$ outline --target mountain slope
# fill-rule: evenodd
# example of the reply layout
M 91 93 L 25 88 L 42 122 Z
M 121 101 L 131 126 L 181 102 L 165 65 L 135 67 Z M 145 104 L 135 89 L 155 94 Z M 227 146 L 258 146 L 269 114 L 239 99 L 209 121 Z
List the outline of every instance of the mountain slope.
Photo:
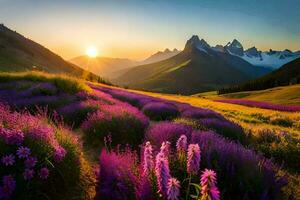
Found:
M 297 59 L 290 62 L 284 65 L 280 68 L 262 77 L 244 84 L 233 87 L 225 88 L 219 91 L 219 93 L 227 93 L 243 91 L 259 90 L 266 89 L 278 86 L 283 86 L 293 84 L 300 83 L 300 58 L 297 58 Z
M 139 65 L 138 64 L 138 62 L 132 60 L 120 58 L 99 57 L 94 58 L 90 58 L 87 56 L 80 56 L 70 60 L 70 62 L 75 64 L 83 68 L 103 77 L 110 79 L 114 78 L 121 75 L 123 73 L 128 69 L 131 67 Z
M 180 51 L 176 49 L 176 48 L 171 51 L 171 50 L 168 49 L 168 48 L 163 51 L 159 51 L 156 53 L 152 55 L 140 63 L 140 65 L 142 65 L 158 62 L 164 60 L 165 60 L 178 54 Z
M 13 71 L 25 71 L 34 70 L 43 71 L 51 73 L 63 73 L 80 77 L 87 76 L 96 78 L 98 77 L 84 70 L 77 66 L 66 61 L 62 58 L 41 45 L 31 40 L 24 37 L 16 32 L 9 29 L 2 24 L 0 24 L 0 71 L 8 72 Z
M 162 92 L 188 94 L 192 94 L 198 92 L 211 90 L 225 86 L 244 82 L 258 76 L 262 73 L 249 63 L 238 57 L 225 52 L 221 52 L 210 47 L 203 39 L 199 40 L 198 36 L 194 36 L 188 40 L 184 50 L 178 54 L 166 60 L 151 64 L 134 67 L 116 80 L 117 84 L 125 85 L 134 88 L 150 90 Z

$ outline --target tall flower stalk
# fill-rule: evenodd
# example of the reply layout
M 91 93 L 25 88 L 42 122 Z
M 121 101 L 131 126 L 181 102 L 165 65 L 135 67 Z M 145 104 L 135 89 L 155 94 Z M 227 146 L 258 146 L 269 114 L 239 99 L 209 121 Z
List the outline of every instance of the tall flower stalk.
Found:
M 169 164 L 167 157 L 161 152 L 157 154 L 156 159 L 155 173 L 157 178 L 157 181 L 159 192 L 165 199 L 167 196 L 168 182 L 171 177 L 170 175 Z
M 153 150 L 152 146 L 149 141 L 147 142 L 146 143 L 144 148 L 143 159 L 143 175 L 148 175 L 151 170 L 152 170 L 154 166 L 153 159 Z
M 188 146 L 188 150 L 187 167 L 187 172 L 190 174 L 197 174 L 198 171 L 200 166 L 200 161 L 201 157 L 200 152 L 201 154 L 200 148 L 198 144 L 191 144 Z
M 220 193 L 216 185 L 217 178 L 216 177 L 216 173 L 212 170 L 205 169 L 202 174 L 201 177 L 201 193 L 202 195 L 201 200 L 219 200 L 220 198 L 219 193 Z
M 198 144 L 191 144 L 188 146 L 188 150 L 187 167 L 187 171 L 189 175 L 188 181 L 189 180 L 186 196 L 186 200 L 187 200 L 190 192 L 191 179 L 193 174 L 197 174 L 198 171 L 200 166 L 200 161 L 201 157 L 200 152 L 201 154 L 200 148 Z
M 170 153 L 170 142 L 168 141 L 166 141 L 162 143 L 160 150 L 161 153 L 164 154 L 165 157 L 168 157 Z
M 178 157 L 179 162 L 181 165 L 185 163 L 186 158 L 187 142 L 187 137 L 185 135 L 181 135 L 179 139 L 177 141 L 176 146 Z

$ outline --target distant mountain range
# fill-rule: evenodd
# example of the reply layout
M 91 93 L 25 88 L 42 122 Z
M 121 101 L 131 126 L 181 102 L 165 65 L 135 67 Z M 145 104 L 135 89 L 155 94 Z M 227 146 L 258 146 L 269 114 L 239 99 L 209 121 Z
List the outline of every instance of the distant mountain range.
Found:
M 0 71 L 5 72 L 19 72 L 33 70 L 42 71 L 52 73 L 62 73 L 71 75 L 79 77 L 89 77 L 94 79 L 98 79 L 99 77 L 91 73 L 86 71 L 79 67 L 73 64 L 66 61 L 62 58 L 41 45 L 4 26 L 3 24 L 0 24 Z
M 256 47 L 252 47 L 246 50 L 245 51 L 241 43 L 235 39 L 233 41 L 228 43 L 225 47 L 219 45 L 219 48 L 222 49 L 226 50 L 231 54 L 239 57 L 245 60 L 253 65 L 260 66 L 275 68 L 278 68 L 287 63 L 299 57 L 300 57 L 300 51 L 293 52 L 287 49 L 286 49 L 282 51 L 275 51 L 271 49 L 270 50 L 265 52 L 259 51 Z
M 254 66 L 249 63 L 238 56 L 233 55 L 224 47 L 219 45 L 215 47 L 211 47 L 206 41 L 200 38 L 194 34 L 186 43 L 184 50 L 172 57 L 165 60 L 154 63 L 139 66 L 132 68 L 114 81 L 118 84 L 125 85 L 133 88 L 149 90 L 160 92 L 191 94 L 198 92 L 213 90 L 228 85 L 236 84 L 245 82 L 272 71 L 267 68 Z
M 143 61 L 140 62 L 140 65 L 144 64 L 148 64 L 153 63 L 167 59 L 176 55 L 181 52 L 175 48 L 172 51 L 167 48 L 163 51 L 159 51 L 156 53 L 152 55 Z
M 74 58 L 69 61 L 83 68 L 103 77 L 109 79 L 114 79 L 120 76 L 126 72 L 131 68 L 140 65 L 152 63 L 167 59 L 179 53 L 180 51 L 176 49 L 172 50 L 172 51 L 167 48 L 163 51 L 159 51 L 144 60 L 140 61 L 136 61 L 124 58 L 99 57 L 94 58 L 90 58 L 87 56 L 79 56 Z
M 140 63 L 139 62 L 128 59 L 119 58 L 101 57 L 91 58 L 87 56 L 80 56 L 74 58 L 69 61 L 85 69 L 103 77 L 108 79 L 112 79 L 117 77 L 126 72 L 130 67 L 136 66 Z
M 220 94 L 237 92 L 244 91 L 261 90 L 279 86 L 282 86 L 294 84 L 299 84 L 300 82 L 300 58 L 298 58 L 284 65 L 278 69 L 264 76 L 248 82 L 247 83 L 231 87 L 221 89 L 219 92 Z

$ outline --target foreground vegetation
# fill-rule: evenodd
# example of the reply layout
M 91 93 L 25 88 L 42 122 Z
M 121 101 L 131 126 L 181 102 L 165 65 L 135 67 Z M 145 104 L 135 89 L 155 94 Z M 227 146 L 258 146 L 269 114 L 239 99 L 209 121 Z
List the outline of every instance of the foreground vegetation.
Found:
M 0 186 L 0 198 L 23 199 L 147 199 L 261 199 L 278 199 L 299 198 L 299 162 L 300 149 L 299 144 L 300 121 L 298 113 L 292 113 L 275 111 L 217 102 L 201 98 L 130 91 L 70 78 L 45 75 L 44 74 L 16 75 L 2 74 L 0 80 L 0 100 L 3 106 L 0 117 L 0 145 L 6 150 L 1 153 L 0 177 L 4 180 Z M 20 147 L 30 149 L 31 154 L 24 158 L 19 156 Z M 12 145 L 9 138 L 18 138 L 21 134 L 23 139 Z M 42 124 L 35 131 L 31 124 Z M 44 191 L 45 184 L 51 189 Z M 19 119 L 16 124 L 11 119 Z M 4 104 L 9 104 L 10 108 Z

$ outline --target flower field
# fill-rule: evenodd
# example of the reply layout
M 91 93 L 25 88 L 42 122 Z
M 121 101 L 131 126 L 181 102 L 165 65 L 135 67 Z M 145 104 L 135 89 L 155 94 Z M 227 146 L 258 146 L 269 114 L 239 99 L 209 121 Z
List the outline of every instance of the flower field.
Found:
M 300 112 L 300 106 L 284 105 L 275 104 L 263 102 L 255 101 L 251 100 L 237 99 L 220 99 L 214 101 L 219 102 L 227 103 L 243 105 L 253 107 L 268 109 L 281 111 L 294 112 Z
M 170 96 L 143 92 L 136 92 L 94 83 L 86 83 L 79 80 L 62 77 L 54 77 L 43 74 L 25 74 L 21 75 L 0 76 L 0 199 L 166 199 L 170 200 L 189 199 L 213 200 L 224 199 L 299 199 L 299 165 L 300 146 L 299 139 L 300 125 L 298 112 L 282 113 L 278 111 L 257 109 L 256 112 L 249 107 L 205 100 L 191 102 L 191 97 Z

